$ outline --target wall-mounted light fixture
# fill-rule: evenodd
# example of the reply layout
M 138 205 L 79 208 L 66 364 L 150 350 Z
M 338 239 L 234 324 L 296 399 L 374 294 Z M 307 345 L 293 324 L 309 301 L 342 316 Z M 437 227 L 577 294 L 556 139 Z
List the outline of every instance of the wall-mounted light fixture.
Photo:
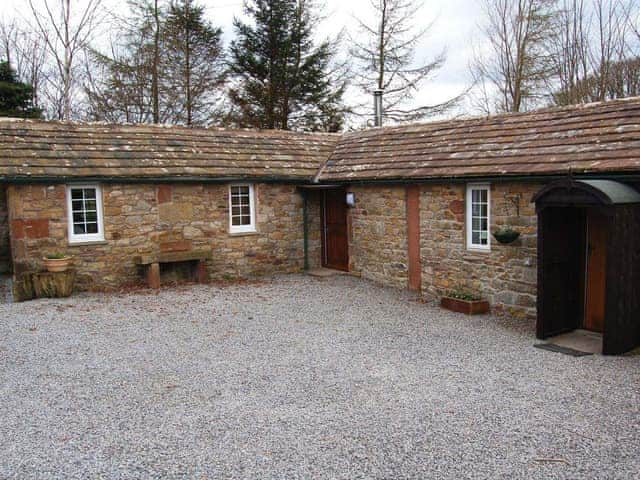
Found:
M 355 206 L 355 194 L 352 192 L 347 192 L 346 195 L 346 202 L 347 206 L 351 207 Z

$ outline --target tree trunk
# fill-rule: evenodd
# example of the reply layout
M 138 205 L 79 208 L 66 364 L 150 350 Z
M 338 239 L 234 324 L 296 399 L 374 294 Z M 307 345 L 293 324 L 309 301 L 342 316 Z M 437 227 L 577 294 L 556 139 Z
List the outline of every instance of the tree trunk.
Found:
M 155 24 L 154 39 L 153 66 L 152 64 L 152 103 L 153 123 L 157 124 L 160 123 L 159 108 L 159 53 L 160 31 L 159 9 L 158 4 L 158 0 L 155 0 L 154 5 L 154 20 Z

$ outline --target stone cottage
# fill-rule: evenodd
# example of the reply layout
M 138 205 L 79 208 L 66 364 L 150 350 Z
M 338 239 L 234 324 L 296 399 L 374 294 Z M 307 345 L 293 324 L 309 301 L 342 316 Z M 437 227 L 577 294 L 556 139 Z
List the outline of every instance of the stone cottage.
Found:
M 432 299 L 461 288 L 488 298 L 494 311 L 538 320 L 540 336 L 582 326 L 605 332 L 617 322 L 614 344 L 622 333 L 640 345 L 640 322 L 630 321 L 640 305 L 620 298 L 640 297 L 640 251 L 632 239 L 640 224 L 634 220 L 640 201 L 640 97 L 603 103 L 479 119 L 459 120 L 374 129 L 344 135 L 69 123 L 0 120 L 0 266 L 11 264 L 17 298 L 29 298 L 29 275 L 41 268 L 42 255 L 60 251 L 74 255 L 79 288 L 107 290 L 142 282 L 148 264 L 157 264 L 156 282 L 176 264 L 198 262 L 197 278 L 236 278 L 322 266 L 344 270 L 390 286 L 413 289 Z M 561 300 L 538 296 L 542 282 L 567 285 L 575 310 L 559 311 Z M 624 275 L 625 289 L 619 285 L 613 248 L 624 248 L 630 271 Z M 510 226 L 521 234 L 515 242 L 502 246 L 492 236 L 500 226 Z M 607 244 L 608 232 L 621 231 L 619 244 Z M 548 319 L 564 316 L 572 319 L 569 325 Z M 541 310 L 546 311 L 547 324 L 538 317 Z M 547 247 L 539 248 L 544 230 Z M 558 249 L 568 237 L 575 242 Z

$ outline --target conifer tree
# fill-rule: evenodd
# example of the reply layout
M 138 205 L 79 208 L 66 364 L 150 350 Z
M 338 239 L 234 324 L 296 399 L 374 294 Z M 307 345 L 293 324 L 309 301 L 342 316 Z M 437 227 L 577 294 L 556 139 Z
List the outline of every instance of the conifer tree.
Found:
M 221 29 L 214 26 L 204 18 L 204 8 L 191 0 L 177 0 L 170 4 L 162 35 L 162 42 L 166 65 L 163 72 L 165 87 L 165 91 L 171 92 L 171 99 L 167 99 L 173 122 L 187 125 L 208 123 L 212 116 L 217 92 L 224 83 L 225 71 Z
M 19 81 L 16 77 L 15 73 L 8 62 L 4 61 L 0 63 L 0 117 L 8 117 L 37 118 L 41 117 L 41 110 L 32 106 L 32 87 Z
M 253 19 L 252 23 L 246 23 L 236 18 L 234 22 L 236 37 L 230 48 L 230 70 L 233 75 L 233 86 L 228 90 L 232 106 L 231 120 L 239 126 L 270 129 L 323 130 L 335 131 L 341 127 L 342 122 L 344 82 L 333 68 L 335 45 L 329 39 L 315 45 L 313 26 L 317 23 L 316 6 L 309 0 L 247 0 L 244 7 L 245 14 Z

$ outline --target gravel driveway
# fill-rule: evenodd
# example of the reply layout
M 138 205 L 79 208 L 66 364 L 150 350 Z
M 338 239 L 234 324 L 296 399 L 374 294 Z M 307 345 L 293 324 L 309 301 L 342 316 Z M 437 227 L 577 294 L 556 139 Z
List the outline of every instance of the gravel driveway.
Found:
M 319 279 L 295 275 L 230 287 L 190 286 L 153 293 L 76 296 L 70 299 L 0 305 L 0 478 L 287 478 L 430 478 L 435 479 L 638 478 L 640 470 L 640 357 L 573 357 L 535 349 L 532 327 L 487 316 L 471 318 L 423 305 L 406 294 L 350 277 Z

